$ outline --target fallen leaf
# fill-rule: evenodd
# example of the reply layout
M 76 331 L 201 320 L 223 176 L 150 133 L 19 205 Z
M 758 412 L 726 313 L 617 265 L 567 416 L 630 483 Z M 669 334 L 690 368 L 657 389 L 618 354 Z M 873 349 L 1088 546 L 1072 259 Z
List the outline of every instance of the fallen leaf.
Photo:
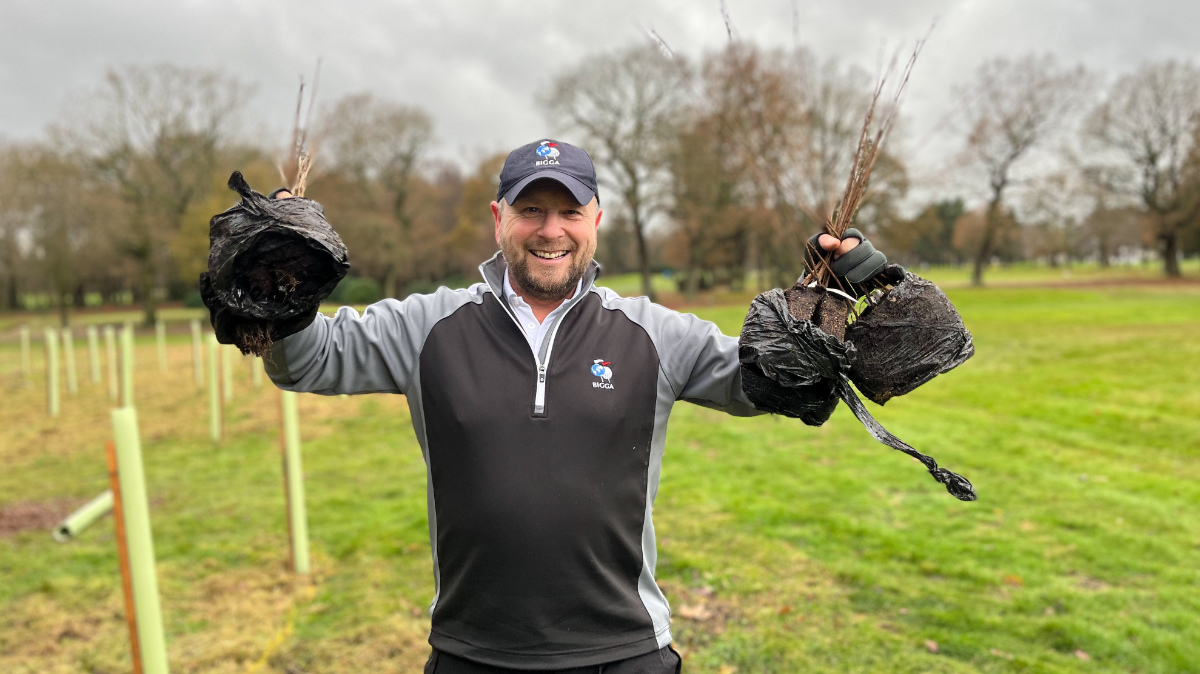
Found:
M 1024 583 L 1021 577 L 1015 574 L 1009 574 L 1002 579 L 1005 584 L 1016 586 L 1023 586 Z
M 1012 660 L 1015 659 L 1015 656 L 1009 653 L 1000 650 L 995 648 L 990 649 L 990 653 L 992 656 L 1008 660 Z
M 935 654 L 939 652 L 939 646 L 937 642 L 928 638 L 924 643 L 925 648 L 930 652 Z
M 682 605 L 679 609 L 678 613 L 683 618 L 691 620 L 703 621 L 712 617 L 712 612 L 708 610 L 704 604 L 698 604 L 696 605 Z
M 786 615 L 792 611 L 791 605 L 784 605 L 779 611 L 779 615 Z
M 1074 653 L 1075 657 L 1081 660 L 1086 662 L 1091 660 L 1091 656 L 1083 650 L 1076 650 Z
M 903 607 L 899 609 L 899 613 L 902 615 L 907 615 L 910 611 L 906 608 Z
M 1022 521 L 1019 525 L 1020 530 L 1026 532 L 1031 532 L 1035 530 L 1036 526 L 1033 522 L 1027 521 Z
M 736 666 L 732 666 L 723 664 L 719 665 L 718 674 L 736 674 L 738 669 Z

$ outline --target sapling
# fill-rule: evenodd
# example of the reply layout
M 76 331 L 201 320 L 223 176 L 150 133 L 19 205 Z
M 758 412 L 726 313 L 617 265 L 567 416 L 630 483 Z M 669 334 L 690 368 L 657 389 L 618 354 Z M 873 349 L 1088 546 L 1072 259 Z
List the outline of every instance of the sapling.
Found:
M 810 425 L 821 425 L 830 417 L 840 398 L 875 439 L 916 459 L 959 500 L 976 499 L 971 483 L 892 435 L 873 418 L 849 383 L 853 380 L 877 403 L 907 392 L 966 360 L 973 352 L 970 337 L 954 309 L 935 286 L 893 265 L 858 281 L 838 274 L 833 251 L 822 250 L 816 236 L 807 243 L 805 274 L 788 290 L 775 289 L 757 297 L 750 307 L 739 343 L 744 390 L 758 408 L 798 418 Z M 892 68 L 879 80 L 866 113 L 845 191 L 832 214 L 822 220 L 824 232 L 839 240 L 858 233 L 850 228 L 866 193 L 871 174 L 894 123 L 903 92 L 923 44 L 919 42 L 905 66 L 891 102 L 872 133 L 877 107 Z

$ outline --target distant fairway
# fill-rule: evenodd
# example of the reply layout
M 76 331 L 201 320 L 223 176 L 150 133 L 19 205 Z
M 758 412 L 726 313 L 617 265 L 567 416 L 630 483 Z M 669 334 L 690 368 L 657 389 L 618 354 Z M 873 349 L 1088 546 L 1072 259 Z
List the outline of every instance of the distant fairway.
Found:
M 672 418 L 655 520 L 660 544 L 659 576 L 674 609 L 677 646 L 686 653 L 685 672 L 1189 672 L 1200 659 L 1200 284 L 960 289 L 953 278 L 943 280 L 975 336 L 977 355 L 961 368 L 871 412 L 891 431 L 973 481 L 981 500 L 960 504 L 912 460 L 873 441 L 844 407 L 821 429 L 783 418 L 737 419 L 681 403 Z M 287 550 L 274 389 L 254 390 L 241 364 L 225 445 L 208 443 L 204 392 L 193 385 L 186 337 L 172 337 L 171 373 L 160 380 L 152 339 L 140 340 L 138 397 L 173 672 L 333 672 L 418 671 L 428 652 L 426 608 L 432 593 L 423 465 L 401 396 L 300 397 L 315 577 L 297 582 L 286 572 Z M 117 672 L 129 669 L 112 527 L 107 519 L 74 544 L 58 545 L 42 530 L 0 536 L 0 672 Z M 64 509 L 107 487 L 102 445 L 111 435 L 104 387 L 89 384 L 81 329 L 76 335 L 81 387 L 56 424 L 46 418 L 38 349 L 32 384 L 18 384 L 15 343 L 0 345 L 0 509 Z M 694 309 L 735 335 L 746 307 L 740 304 Z

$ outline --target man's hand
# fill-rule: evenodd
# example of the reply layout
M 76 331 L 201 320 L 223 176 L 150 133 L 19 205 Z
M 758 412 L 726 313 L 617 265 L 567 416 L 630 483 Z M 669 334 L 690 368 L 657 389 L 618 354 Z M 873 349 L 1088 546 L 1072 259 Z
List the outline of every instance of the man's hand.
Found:
M 823 233 L 818 235 L 818 242 L 819 247 L 827 251 L 834 251 L 834 259 L 836 260 L 853 249 L 858 246 L 861 241 L 859 238 L 849 236 L 840 240 L 833 236 L 828 234 Z
M 888 265 L 886 256 L 872 245 L 858 229 L 849 228 L 841 240 L 831 235 L 823 233 L 815 235 L 809 239 L 806 254 L 806 270 L 816 269 L 818 251 L 829 251 L 833 253 L 831 268 L 837 279 L 850 288 L 858 295 L 866 294 L 870 289 L 871 282 L 876 280 L 893 285 L 903 280 L 905 271 L 898 265 Z
M 294 196 L 288 188 L 282 187 L 272 192 L 269 196 L 269 198 L 274 199 L 282 199 L 293 198 Z

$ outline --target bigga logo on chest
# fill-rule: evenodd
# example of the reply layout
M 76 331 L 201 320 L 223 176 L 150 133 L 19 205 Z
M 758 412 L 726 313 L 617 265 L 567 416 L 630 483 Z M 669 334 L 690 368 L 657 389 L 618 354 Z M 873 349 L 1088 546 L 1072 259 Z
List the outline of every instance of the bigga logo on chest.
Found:
M 613 374 L 611 367 L 611 362 L 601 359 L 595 359 L 590 369 L 591 374 L 598 378 L 598 381 L 592 381 L 592 387 L 596 389 L 604 389 L 613 390 L 614 386 L 611 382 Z

